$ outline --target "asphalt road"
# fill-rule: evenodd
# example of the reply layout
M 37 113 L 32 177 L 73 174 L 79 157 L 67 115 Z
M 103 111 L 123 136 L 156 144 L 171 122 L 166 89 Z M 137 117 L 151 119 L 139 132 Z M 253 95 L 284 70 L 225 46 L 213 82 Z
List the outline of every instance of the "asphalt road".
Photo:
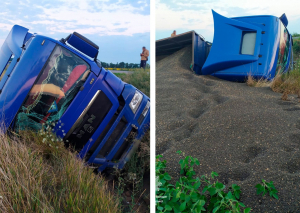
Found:
M 115 70 L 108 70 L 111 71 L 113 73 L 120 73 L 127 74 L 131 74 L 135 71 L 129 71 Z

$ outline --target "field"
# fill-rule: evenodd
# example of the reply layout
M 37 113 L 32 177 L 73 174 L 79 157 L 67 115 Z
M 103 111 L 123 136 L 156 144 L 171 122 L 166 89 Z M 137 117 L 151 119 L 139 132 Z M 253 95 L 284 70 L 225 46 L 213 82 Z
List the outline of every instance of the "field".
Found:
M 101 174 L 97 174 L 94 167 L 89 167 L 81 160 L 76 157 L 76 153 L 69 149 L 65 148 L 62 142 L 49 132 L 42 132 L 36 133 L 29 131 L 22 131 L 17 134 L 15 133 L 0 136 L 0 206 L 0 212 L 94 212 L 109 212 L 113 213 L 118 212 L 149 212 L 150 204 L 150 174 L 149 170 L 150 148 L 149 131 L 144 137 L 137 152 L 126 165 L 122 171 L 112 169 L 108 170 Z M 149 79 L 149 73 L 136 72 L 135 74 L 121 77 L 129 83 L 132 83 L 144 92 L 149 95 L 150 91 Z
M 104 69 L 110 70 L 125 71 L 139 71 L 142 69 L 140 68 L 106 68 Z M 150 68 L 145 68 L 145 71 L 150 72 Z

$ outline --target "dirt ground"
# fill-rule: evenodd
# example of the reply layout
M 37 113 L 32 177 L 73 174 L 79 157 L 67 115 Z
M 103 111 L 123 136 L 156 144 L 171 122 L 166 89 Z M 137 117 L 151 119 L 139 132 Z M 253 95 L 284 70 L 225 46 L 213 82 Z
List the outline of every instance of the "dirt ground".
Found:
M 157 62 L 156 67 L 156 152 L 163 155 L 163 159 L 167 160 L 168 172 L 175 181 L 179 176 L 179 158 L 175 151 L 182 150 L 186 155 L 190 155 L 199 159 L 201 165 L 195 168 L 198 176 L 209 174 L 213 171 L 219 173 L 219 180 L 228 186 L 235 183 L 242 187 L 241 201 L 248 207 L 252 207 L 253 212 L 300 212 L 300 106 L 299 99 L 295 96 L 289 96 L 289 101 L 281 101 L 281 94 L 275 93 L 269 88 L 256 88 L 250 87 L 243 83 L 228 82 L 209 76 L 197 76 L 188 68 L 191 62 L 191 47 L 187 47 Z M 279 200 L 266 196 L 256 195 L 255 185 L 261 182 L 261 178 L 273 182 L 278 191 Z

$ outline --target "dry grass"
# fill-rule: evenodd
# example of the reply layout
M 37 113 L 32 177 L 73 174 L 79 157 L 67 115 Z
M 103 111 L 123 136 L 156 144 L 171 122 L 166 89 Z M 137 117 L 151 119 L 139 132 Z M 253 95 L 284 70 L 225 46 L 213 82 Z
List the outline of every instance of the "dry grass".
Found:
M 246 83 L 248 86 L 257 87 L 269 87 L 271 86 L 271 82 L 266 80 L 267 79 L 261 79 L 257 80 L 252 77 L 251 74 L 249 74 L 247 79 Z
M 20 132 L 18 136 L 15 134 L 9 137 L 6 135 L 0 135 L 0 212 L 7 212 L 73 212 L 120 212 L 119 202 L 119 198 L 113 195 L 108 189 L 107 184 L 102 177 L 93 173 L 93 170 L 85 166 L 83 161 L 76 157 L 75 153 L 71 152 L 65 148 L 62 142 L 58 142 L 54 135 L 48 132 L 41 132 L 38 134 L 28 131 L 26 132 Z
M 274 92 L 283 93 L 282 100 L 288 100 L 288 95 L 291 94 L 297 94 L 300 99 L 300 72 L 299 68 L 294 70 L 289 72 L 290 73 L 281 74 L 277 74 L 272 81 L 268 81 L 265 79 L 261 79 L 257 80 L 252 77 L 251 75 L 248 75 L 248 79 L 247 79 L 246 83 L 248 86 L 257 87 L 270 87 Z
M 282 93 L 286 92 L 289 94 L 299 94 L 300 90 L 300 72 L 297 70 L 295 70 L 291 72 L 286 74 L 281 75 L 279 74 L 274 78 L 271 85 L 271 89 L 276 92 Z

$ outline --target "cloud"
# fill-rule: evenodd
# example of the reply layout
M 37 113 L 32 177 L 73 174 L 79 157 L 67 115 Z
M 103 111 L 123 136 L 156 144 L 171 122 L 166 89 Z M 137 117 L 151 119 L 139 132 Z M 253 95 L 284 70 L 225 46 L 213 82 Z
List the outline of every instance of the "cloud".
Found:
M 36 2 L 31 4 L 31 9 L 26 8 L 27 12 L 23 15 L 24 11 L 24 7 L 18 8 L 17 4 L 13 14 L 10 8 L 3 8 L 0 18 L 0 29 L 8 31 L 10 30 L 13 24 L 17 24 L 28 27 L 32 32 L 37 28 L 50 34 L 61 33 L 69 33 L 76 31 L 86 34 L 95 34 L 99 36 L 108 35 L 117 35 L 132 36 L 135 34 L 146 33 L 150 33 L 150 18 L 149 11 L 144 11 L 147 6 L 147 0 L 139 4 L 126 3 L 121 0 L 114 1 L 110 0 L 95 1 L 89 0 L 84 1 L 80 0 L 57 0 L 50 3 L 40 4 Z M 19 18 L 23 16 L 23 20 Z M 7 24 L 12 22 L 12 25 Z
M 10 31 L 13 25 L 14 24 L 10 24 L 0 23 L 0 29 L 4 31 Z
M 156 30 L 160 31 L 167 30 L 181 29 L 190 30 L 194 30 L 211 38 L 213 37 L 213 19 L 211 9 L 212 9 L 224 16 L 229 17 L 234 17 L 252 15 L 274 15 L 278 17 L 285 12 L 290 22 L 300 19 L 300 15 L 298 7 L 292 5 L 298 5 L 298 0 L 282 1 L 264 1 L 260 0 L 242 1 L 230 0 L 202 1 L 190 0 L 192 1 L 182 0 L 156 0 Z
M 137 33 L 146 33 L 150 31 L 150 15 L 145 15 L 140 13 L 141 7 L 135 7 L 129 4 L 123 4 L 121 0 L 115 3 L 100 2 L 98 1 L 91 7 L 92 2 L 86 1 L 67 1 L 63 6 L 50 8 L 48 7 L 34 5 L 43 12 L 37 15 L 40 20 L 32 23 L 33 24 L 47 24 L 47 28 L 53 32 L 70 33 L 71 31 L 78 30 L 86 34 L 109 35 L 122 35 L 131 36 Z

